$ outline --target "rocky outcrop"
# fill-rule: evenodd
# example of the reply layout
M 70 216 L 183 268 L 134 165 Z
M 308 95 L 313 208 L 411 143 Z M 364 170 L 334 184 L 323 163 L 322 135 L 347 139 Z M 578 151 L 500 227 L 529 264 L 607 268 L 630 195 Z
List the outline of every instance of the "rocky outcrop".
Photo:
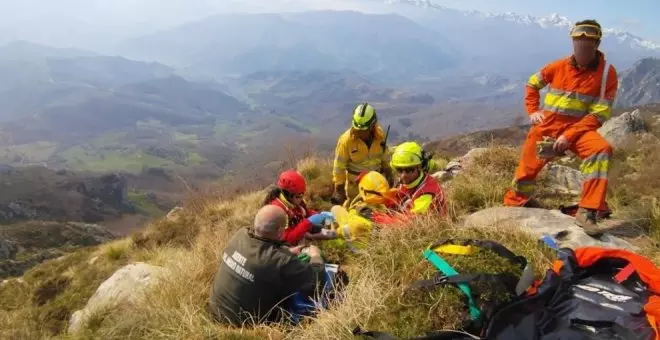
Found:
M 496 207 L 479 211 L 467 217 L 465 221 L 465 226 L 486 227 L 498 227 L 503 228 L 518 227 L 540 238 L 546 235 L 554 237 L 560 247 L 573 248 L 587 246 L 597 246 L 609 248 L 622 248 L 636 251 L 636 246 L 611 234 L 618 231 L 607 229 L 606 225 L 602 225 L 604 233 L 600 238 L 589 237 L 581 228 L 574 224 L 574 218 L 564 214 L 557 210 L 511 207 Z
M 15 277 L 22 275 L 31 268 L 47 260 L 57 258 L 65 254 L 64 252 L 54 249 L 46 249 L 48 250 L 43 250 L 33 253 L 24 255 L 21 260 L 12 259 L 0 260 L 0 278 Z
M 18 250 L 14 242 L 4 238 L 0 238 L 0 260 L 6 260 L 15 259 L 16 254 Z
M 123 175 L 117 174 L 109 174 L 95 178 L 91 178 L 81 182 L 76 185 L 76 190 L 91 200 L 96 200 L 101 202 L 104 204 L 119 210 L 130 210 L 132 207 L 127 198 L 128 188 L 126 179 Z
M 70 320 L 68 330 L 69 333 L 75 333 L 81 330 L 85 325 L 88 319 L 96 313 L 105 311 L 118 306 L 125 307 L 139 302 L 143 297 L 145 292 L 156 284 L 165 272 L 165 268 L 146 264 L 147 263 L 137 262 L 126 266 L 118 270 L 109 278 L 100 285 L 94 294 L 88 301 L 84 308 L 73 313 Z
M 104 227 L 99 225 L 74 222 L 44 222 L 32 221 L 23 223 L 4 226 L 0 226 L 0 278 L 20 275 L 30 268 L 46 260 L 59 256 L 64 253 L 57 249 L 64 247 L 72 248 L 96 245 L 112 240 L 116 237 Z M 16 255 L 20 253 L 21 260 L 17 260 Z
M 616 107 L 624 108 L 660 102 L 660 66 L 660 59 L 656 58 L 645 58 L 635 63 L 630 69 L 624 70 L 620 73 L 619 85 L 616 102 Z
M 135 209 L 127 198 L 128 184 L 124 175 L 114 174 L 99 176 L 80 175 L 69 171 L 57 171 L 45 168 L 27 167 L 19 170 L 13 170 L 0 181 L 0 223 L 5 224 L 30 220 L 61 221 L 79 221 L 94 223 L 110 219 L 118 218 L 125 213 L 134 213 Z
M 175 221 L 179 219 L 181 215 L 184 211 L 184 208 L 179 206 L 177 206 L 170 210 L 166 216 L 166 219 L 170 221 Z
M 632 137 L 639 133 L 642 133 L 647 131 L 644 121 L 638 109 L 631 112 L 626 112 L 621 115 L 609 120 L 598 129 L 598 132 L 614 147 L 621 147 Z
M 474 148 L 469 151 L 462 157 L 455 158 L 449 162 L 447 164 L 443 169 L 432 174 L 432 176 L 442 182 L 447 182 L 454 178 L 458 174 L 462 171 L 470 166 L 472 161 L 481 154 L 488 150 L 488 148 Z
M 582 182 L 585 178 L 579 170 L 562 165 L 556 164 L 552 164 L 548 166 L 547 172 L 547 176 L 549 176 L 551 184 L 551 188 L 561 193 L 567 194 L 578 195 L 582 192 Z

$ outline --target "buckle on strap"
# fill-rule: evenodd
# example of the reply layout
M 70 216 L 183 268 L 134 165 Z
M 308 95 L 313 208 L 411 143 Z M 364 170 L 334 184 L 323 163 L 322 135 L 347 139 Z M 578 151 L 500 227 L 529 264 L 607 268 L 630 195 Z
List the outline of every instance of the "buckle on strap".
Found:
M 448 276 L 438 274 L 433 277 L 432 280 L 434 286 L 443 285 L 447 283 L 448 281 Z
M 448 263 L 438 255 L 434 251 L 430 249 L 426 249 L 423 254 L 426 259 L 445 275 L 458 275 L 459 273 Z M 460 283 L 456 285 L 463 293 L 467 297 L 469 310 L 470 315 L 473 320 L 477 320 L 481 319 L 482 314 L 475 301 L 470 288 L 466 283 Z

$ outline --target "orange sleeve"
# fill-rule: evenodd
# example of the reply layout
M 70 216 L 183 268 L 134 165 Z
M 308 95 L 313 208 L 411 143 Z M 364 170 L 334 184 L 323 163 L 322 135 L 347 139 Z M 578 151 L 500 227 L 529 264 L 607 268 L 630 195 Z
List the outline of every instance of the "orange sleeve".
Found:
M 538 72 L 530 76 L 525 88 L 525 104 L 527 113 L 530 115 L 540 110 L 540 90 L 552 81 L 554 72 L 554 62 L 546 65 Z
M 586 132 L 595 130 L 601 127 L 603 123 L 611 118 L 613 104 L 615 100 L 618 86 L 618 77 L 614 66 L 610 65 L 608 76 L 606 83 L 606 89 L 604 94 L 604 98 L 600 99 L 596 102 L 590 105 L 588 114 L 579 121 L 572 125 L 564 131 L 563 135 L 572 143 L 580 136 Z

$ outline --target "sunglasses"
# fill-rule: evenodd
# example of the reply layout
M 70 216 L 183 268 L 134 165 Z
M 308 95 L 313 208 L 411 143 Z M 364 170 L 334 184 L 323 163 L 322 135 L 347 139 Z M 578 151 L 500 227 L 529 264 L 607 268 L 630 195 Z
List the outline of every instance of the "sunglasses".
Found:
M 400 173 L 411 173 L 417 170 L 417 167 L 405 167 L 401 168 L 395 168 L 395 172 L 396 171 Z
M 574 27 L 571 31 L 570 35 L 574 38 L 581 37 L 586 37 L 595 39 L 599 39 L 602 37 L 602 33 L 601 29 L 597 26 L 591 25 L 579 25 Z
M 367 130 L 373 126 L 374 124 L 375 123 L 371 122 L 363 124 L 355 123 L 354 121 L 354 128 L 358 130 Z

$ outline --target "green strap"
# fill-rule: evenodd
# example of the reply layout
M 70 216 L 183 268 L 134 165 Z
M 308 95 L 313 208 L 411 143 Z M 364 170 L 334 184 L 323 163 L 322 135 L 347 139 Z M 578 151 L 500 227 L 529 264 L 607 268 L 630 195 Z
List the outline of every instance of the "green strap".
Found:
M 296 257 L 303 262 L 309 262 L 310 258 L 308 254 L 305 253 L 301 253 Z
M 460 274 L 443 259 L 430 249 L 426 249 L 423 254 L 426 259 L 430 262 L 440 271 L 445 275 L 451 276 L 452 275 L 456 275 Z M 469 309 L 470 314 L 473 320 L 477 320 L 481 318 L 481 311 L 477 307 L 472 295 L 471 291 L 468 285 L 464 283 L 456 284 L 460 290 L 467 296 Z

